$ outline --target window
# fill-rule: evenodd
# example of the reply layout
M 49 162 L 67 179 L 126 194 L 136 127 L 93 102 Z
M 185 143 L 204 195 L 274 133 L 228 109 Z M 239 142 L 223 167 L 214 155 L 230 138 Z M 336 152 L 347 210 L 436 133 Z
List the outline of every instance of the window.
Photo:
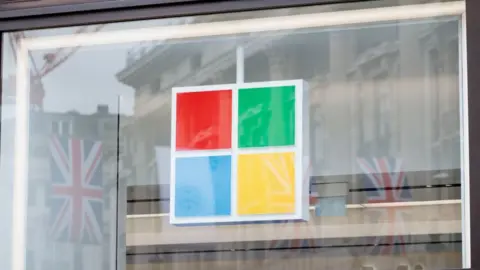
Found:
M 194 55 L 191 59 L 191 64 L 192 70 L 194 70 L 201 67 L 202 63 L 202 54 L 198 54 Z
M 60 136 L 66 135 L 64 136 L 72 135 L 73 131 L 73 127 L 71 121 L 59 120 L 51 122 L 51 132 L 55 134 L 62 135 Z
M 152 92 L 152 93 L 156 93 L 160 91 L 162 86 L 161 84 L 161 80 L 162 79 L 158 78 L 156 79 L 152 82 L 150 87 Z
M 15 33 L 4 33 L 3 71 L 16 76 L 24 76 L 32 58 L 39 67 L 50 66 L 51 56 L 61 48 L 72 53 L 41 81 L 46 94 L 41 107 L 30 113 L 13 113 L 15 119 L 1 122 L 2 138 L 0 172 L 12 182 L 0 189 L 6 200 L 3 216 L 22 229 L 25 216 L 40 215 L 46 222 L 27 227 L 26 246 L 36 260 L 68 269 L 114 269 L 121 266 L 128 270 L 159 269 L 327 269 L 444 269 L 464 267 L 470 252 L 465 249 L 462 207 L 470 198 L 462 197 L 466 165 L 463 110 L 461 51 L 463 3 L 446 1 L 409 1 L 410 5 L 390 5 L 391 1 L 301 7 L 190 17 L 186 20 L 164 19 L 25 31 L 25 50 L 6 47 Z M 55 136 L 26 129 L 25 123 L 36 121 L 32 114 L 40 114 Z M 23 205 L 22 196 L 32 188 L 45 195 L 45 204 Z M 15 102 L 26 108 L 26 90 L 18 86 Z M 20 263 L 27 251 L 14 244 L 15 263 Z M 7 226 L 5 230 L 22 240 L 22 231 Z M 0 262 L 12 260 L 0 252 Z M 95 35 L 78 35 L 82 30 Z

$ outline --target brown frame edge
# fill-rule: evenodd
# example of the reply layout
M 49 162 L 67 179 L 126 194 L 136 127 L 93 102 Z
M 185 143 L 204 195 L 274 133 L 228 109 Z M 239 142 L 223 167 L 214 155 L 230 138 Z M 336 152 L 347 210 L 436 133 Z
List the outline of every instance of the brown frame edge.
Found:
M 480 226 L 480 196 L 475 195 L 480 189 L 480 141 L 475 140 L 480 137 L 480 121 L 475 121 L 475 119 L 480 119 L 480 106 L 477 105 L 480 103 L 480 77 L 476 75 L 480 72 L 480 16 L 477 14 L 480 9 L 480 0 L 466 0 L 466 5 L 467 65 L 468 75 L 474 74 L 467 77 L 468 93 L 468 105 L 469 123 L 468 122 L 469 133 L 470 183 L 469 181 L 471 195 L 469 199 L 470 203 L 470 240 L 471 247 L 470 251 L 471 257 L 471 269 L 480 269 L 480 239 L 480 231 L 475 229 Z

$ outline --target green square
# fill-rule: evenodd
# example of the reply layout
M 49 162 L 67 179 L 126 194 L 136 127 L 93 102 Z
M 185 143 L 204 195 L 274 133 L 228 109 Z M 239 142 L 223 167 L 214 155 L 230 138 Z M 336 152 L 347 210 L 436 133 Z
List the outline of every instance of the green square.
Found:
M 276 86 L 274 87 L 244 88 L 239 89 L 238 96 L 238 143 L 239 147 L 254 147 L 277 146 L 289 146 L 295 144 L 295 86 Z

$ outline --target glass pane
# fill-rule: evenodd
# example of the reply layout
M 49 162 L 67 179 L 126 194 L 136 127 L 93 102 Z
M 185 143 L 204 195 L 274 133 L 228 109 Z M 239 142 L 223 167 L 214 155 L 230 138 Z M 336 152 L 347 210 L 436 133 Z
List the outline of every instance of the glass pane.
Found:
M 51 269 L 55 270 L 106 269 L 116 269 L 115 261 L 117 248 L 117 238 L 118 164 L 117 160 L 119 119 L 129 114 L 128 106 L 119 106 L 122 95 L 120 84 L 109 75 L 107 70 L 96 69 L 94 63 L 80 62 L 84 66 L 81 71 L 77 71 L 78 66 L 73 62 L 67 62 L 47 76 L 41 76 L 37 64 L 49 51 L 29 51 L 26 58 L 17 57 L 20 49 L 12 42 L 14 34 L 6 34 L 3 46 L 5 58 L 2 103 L 2 144 L 1 159 L 2 191 L 5 195 L 1 213 L 10 218 L 4 220 L 2 234 L 6 234 L 1 256 L 4 269 L 25 269 L 30 270 Z M 11 243 L 20 244 L 20 231 L 15 232 L 13 226 L 20 226 L 15 216 L 24 215 L 26 227 L 25 238 L 25 268 L 19 268 L 17 258 L 23 254 L 14 252 Z M 81 59 L 93 59 L 104 53 L 98 50 L 81 50 L 75 55 Z M 17 91 L 30 91 L 28 111 L 18 111 L 27 100 L 18 99 Z M 28 122 L 28 132 L 25 138 L 15 128 Z M 16 72 L 16 67 L 30 65 L 25 73 Z M 28 152 L 18 151 L 18 141 L 25 145 Z M 21 209 L 22 202 L 28 204 L 24 213 Z M 28 82 L 24 89 L 21 84 L 23 80 Z M 19 175 L 18 170 L 23 170 L 25 177 Z M 15 162 L 23 153 L 26 157 Z M 22 74 L 28 74 L 26 79 Z
M 419 1 L 379 1 L 359 4 L 334 5 L 120 23 L 104 25 L 40 30 L 5 34 L 2 109 L 2 177 L 13 180 L 0 189 L 9 201 L 15 199 L 19 166 L 28 164 L 27 242 L 24 256 L 30 269 L 40 269 L 40 262 L 48 269 L 272 269 L 446 269 L 462 267 L 462 207 L 461 119 L 459 51 L 460 17 L 456 13 L 418 17 L 414 20 L 403 14 L 420 9 L 433 13 L 439 7 L 456 9 L 458 5 L 443 1 L 431 1 L 423 6 L 408 6 Z M 73 219 L 79 205 L 52 206 L 57 177 L 67 174 L 53 165 L 64 162 L 57 149 L 72 152 L 77 146 L 72 139 L 84 145 L 102 145 L 100 185 L 103 197 L 81 203 L 85 213 L 77 224 Z M 29 120 L 28 163 L 21 160 L 21 144 L 16 143 L 24 120 Z M 375 17 L 383 12 L 392 16 L 391 20 L 357 20 L 354 14 Z M 17 105 L 30 103 L 29 113 L 24 116 Z M 12 216 L 13 204 L 5 204 L 4 216 Z M 85 237 L 80 239 L 72 238 L 74 230 Z M 10 246 L 4 261 L 10 264 Z M 27 49 L 25 53 L 18 44 L 23 40 Z M 96 230 L 93 218 L 102 221 Z M 33 218 L 44 219 L 41 227 Z M 20 99 L 26 91 L 31 99 Z M 82 175 L 86 180 L 90 174 L 87 169 Z M 70 143 L 62 143 L 60 139 L 70 138 Z M 73 218 L 60 218 L 64 212 Z

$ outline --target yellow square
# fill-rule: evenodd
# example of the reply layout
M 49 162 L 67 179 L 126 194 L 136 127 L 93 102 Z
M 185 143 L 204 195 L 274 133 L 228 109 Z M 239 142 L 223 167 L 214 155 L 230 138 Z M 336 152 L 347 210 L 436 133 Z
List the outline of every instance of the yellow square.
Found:
M 295 157 L 293 152 L 285 153 L 242 154 L 238 156 L 237 191 L 237 211 L 239 215 L 270 214 L 290 214 L 295 213 L 295 169 L 294 167 Z

